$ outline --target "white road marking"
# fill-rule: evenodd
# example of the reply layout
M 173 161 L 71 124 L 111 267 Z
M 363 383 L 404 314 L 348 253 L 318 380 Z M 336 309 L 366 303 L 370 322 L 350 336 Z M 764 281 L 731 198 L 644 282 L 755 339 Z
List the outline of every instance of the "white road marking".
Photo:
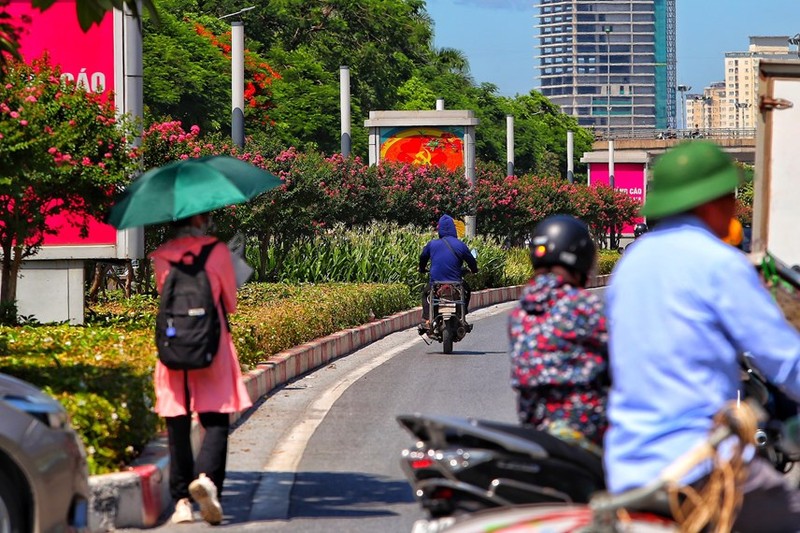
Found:
M 254 493 L 249 521 L 287 520 L 289 516 L 290 497 L 295 478 L 295 474 L 309 441 L 333 405 L 350 386 L 362 377 L 400 353 L 421 342 L 418 337 L 410 341 L 392 348 L 349 373 L 326 390 L 306 409 L 302 418 L 292 430 L 276 446 L 264 469 L 259 486 Z M 471 312 L 469 316 L 479 318 L 505 312 L 516 302 L 506 302 Z
M 298 423 L 284 440 L 276 447 L 273 455 L 263 469 L 268 472 L 292 472 L 296 470 L 304 453 L 306 445 L 333 405 L 349 387 L 359 379 L 371 371 L 386 362 L 397 354 L 419 343 L 419 339 L 416 339 L 395 347 L 356 369 L 322 393 L 320 397 L 306 410 L 304 419 Z

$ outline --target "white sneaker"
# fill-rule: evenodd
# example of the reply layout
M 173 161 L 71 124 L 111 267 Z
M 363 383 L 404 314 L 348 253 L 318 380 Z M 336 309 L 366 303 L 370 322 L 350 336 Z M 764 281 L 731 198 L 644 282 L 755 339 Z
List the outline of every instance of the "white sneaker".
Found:
M 176 524 L 185 523 L 190 523 L 194 521 L 193 512 L 191 501 L 187 498 L 182 498 L 176 502 L 174 511 L 171 518 L 171 522 Z
M 217 497 L 217 489 L 213 482 L 204 474 L 200 474 L 198 478 L 189 485 L 189 490 L 192 497 L 199 505 L 201 515 L 205 521 L 212 525 L 217 525 L 221 523 L 223 514 L 222 509 Z

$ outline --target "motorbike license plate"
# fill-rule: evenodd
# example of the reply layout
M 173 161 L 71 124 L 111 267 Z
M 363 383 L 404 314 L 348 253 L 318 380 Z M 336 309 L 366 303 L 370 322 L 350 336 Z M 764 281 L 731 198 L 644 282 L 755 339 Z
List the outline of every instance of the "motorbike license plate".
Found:
M 443 304 L 439 304 L 439 313 L 442 314 L 455 314 L 456 312 L 456 305 L 453 303 L 441 303 Z

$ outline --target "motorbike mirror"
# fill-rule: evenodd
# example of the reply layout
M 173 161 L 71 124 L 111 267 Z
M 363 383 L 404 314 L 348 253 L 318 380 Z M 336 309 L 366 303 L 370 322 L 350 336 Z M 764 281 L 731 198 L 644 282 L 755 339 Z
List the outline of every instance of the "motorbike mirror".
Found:
M 470 251 L 471 255 L 475 258 L 477 258 L 478 254 L 477 249 L 473 248 Z

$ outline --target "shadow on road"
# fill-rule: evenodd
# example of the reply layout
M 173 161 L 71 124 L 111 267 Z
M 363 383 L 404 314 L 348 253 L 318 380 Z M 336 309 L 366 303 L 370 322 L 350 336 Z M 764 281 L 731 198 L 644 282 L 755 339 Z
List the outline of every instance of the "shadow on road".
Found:
M 443 354 L 440 348 L 438 351 L 427 351 L 426 354 L 429 355 L 439 355 L 447 357 L 452 356 L 482 356 L 502 354 L 506 354 L 506 351 L 484 351 L 464 350 L 460 350 L 454 349 L 451 354 Z
M 292 518 L 351 517 L 366 517 L 396 515 L 387 506 L 394 504 L 414 503 L 410 485 L 404 481 L 369 474 L 342 472 L 299 472 L 296 476 L 291 498 L 292 503 L 290 514 Z

